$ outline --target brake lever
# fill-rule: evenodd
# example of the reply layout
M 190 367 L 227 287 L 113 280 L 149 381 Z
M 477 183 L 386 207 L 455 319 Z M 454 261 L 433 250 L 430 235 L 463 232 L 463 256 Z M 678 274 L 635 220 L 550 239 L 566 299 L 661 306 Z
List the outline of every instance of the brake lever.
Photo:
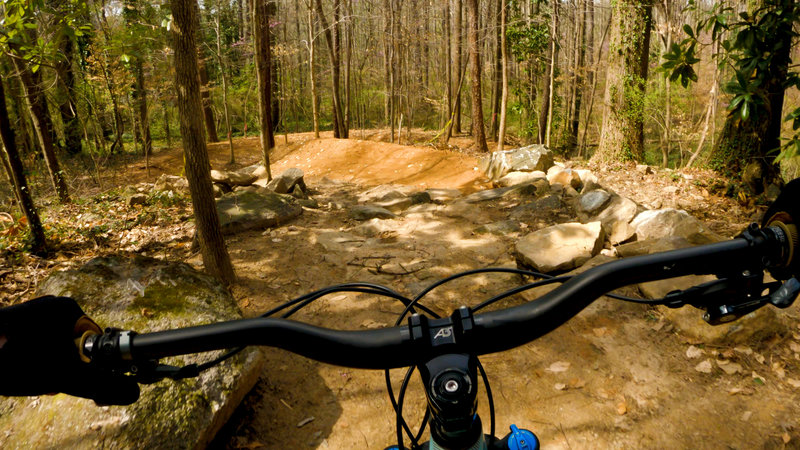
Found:
M 675 308 L 688 304 L 707 311 L 702 318 L 711 325 L 719 325 L 736 320 L 762 307 L 768 303 L 782 309 L 791 306 L 800 293 L 800 282 L 796 278 L 792 278 L 783 283 L 777 282 L 754 284 L 745 279 L 726 279 L 716 280 L 681 291 L 673 291 L 665 297 L 665 305 Z M 768 294 L 755 296 L 751 293 L 761 292 L 768 288 Z

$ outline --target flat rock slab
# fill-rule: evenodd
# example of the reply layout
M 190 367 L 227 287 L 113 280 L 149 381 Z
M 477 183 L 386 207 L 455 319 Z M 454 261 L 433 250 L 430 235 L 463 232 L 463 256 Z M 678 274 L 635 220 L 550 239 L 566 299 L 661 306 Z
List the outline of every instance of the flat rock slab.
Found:
M 490 189 L 476 192 L 467 196 L 463 198 L 463 201 L 470 203 L 476 203 L 478 202 L 492 200 L 500 198 L 512 191 L 515 188 L 511 187 L 501 187 L 503 188 Z
M 257 180 L 257 176 L 253 174 L 242 171 L 238 171 L 210 170 L 211 179 L 213 182 L 226 184 L 230 186 L 248 186 Z
M 638 240 L 642 240 L 672 236 L 687 237 L 691 235 L 704 232 L 705 228 L 697 219 L 687 213 L 686 211 L 669 208 L 658 210 L 650 210 L 642 212 L 635 217 L 631 223 L 635 230 Z
M 546 174 L 541 171 L 534 171 L 532 172 L 510 172 L 496 181 L 497 185 L 501 187 L 506 187 L 531 183 L 539 179 L 546 179 Z
M 136 403 L 126 406 L 98 407 L 93 401 L 64 395 L 0 399 L 0 448 L 74 448 L 85 449 L 108 448 L 205 448 L 255 383 L 262 370 L 264 359 L 258 348 L 251 347 L 221 364 L 203 372 L 201 376 L 178 381 L 165 380 L 151 385 L 141 385 L 141 397 Z M 38 286 L 37 295 L 63 295 L 75 298 L 85 312 L 100 325 L 147 332 L 240 319 L 241 315 L 234 299 L 216 280 L 182 263 L 171 263 L 150 258 L 113 256 L 94 259 L 79 269 L 56 272 Z M 211 353 L 162 359 L 162 363 L 180 366 L 209 361 L 222 353 Z
M 545 273 L 570 270 L 580 266 L 599 253 L 603 246 L 604 240 L 604 234 L 600 221 L 586 224 L 576 223 L 568 223 L 556 225 L 533 232 L 516 242 L 515 255 L 518 265 L 522 267 L 529 267 L 537 271 Z
M 432 201 L 436 203 L 442 203 L 446 202 L 451 201 L 462 196 L 461 190 L 456 189 L 452 189 L 430 188 L 423 192 L 428 193 Z
M 286 222 L 300 215 L 303 209 L 291 196 L 281 195 L 261 189 L 240 191 L 225 195 L 216 201 L 223 234 L 234 234 L 245 230 L 272 227 Z
M 349 216 L 353 219 L 363 221 L 373 219 L 390 219 L 396 217 L 394 213 L 387 209 L 376 205 L 356 205 L 349 210 Z
M 497 180 L 509 172 L 516 171 L 547 171 L 553 164 L 553 157 L 551 151 L 543 145 L 535 144 L 529 146 L 508 150 L 494 152 L 479 159 L 478 166 L 490 179 Z
M 579 197 L 578 206 L 579 211 L 589 214 L 596 214 L 605 206 L 606 206 L 611 198 L 610 194 L 604 190 L 600 189 L 596 189 L 585 193 Z

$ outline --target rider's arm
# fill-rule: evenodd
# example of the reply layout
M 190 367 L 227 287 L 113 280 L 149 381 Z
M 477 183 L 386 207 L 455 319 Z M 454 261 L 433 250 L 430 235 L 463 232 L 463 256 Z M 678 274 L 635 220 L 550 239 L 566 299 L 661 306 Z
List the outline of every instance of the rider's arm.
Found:
M 101 333 L 100 329 L 81 309 L 72 298 L 47 296 L 13 306 L 0 309 L 0 395 L 21 396 L 61 393 L 92 399 L 99 404 L 130 404 L 138 399 L 139 391 L 137 383 L 123 376 L 111 376 L 106 373 L 100 374 L 97 369 L 81 359 L 77 344 L 86 333 Z

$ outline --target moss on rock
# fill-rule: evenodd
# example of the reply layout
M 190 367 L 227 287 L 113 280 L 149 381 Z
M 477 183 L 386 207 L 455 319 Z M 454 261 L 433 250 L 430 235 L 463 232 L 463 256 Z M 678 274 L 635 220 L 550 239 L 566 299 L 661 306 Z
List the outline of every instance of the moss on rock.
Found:
M 194 378 L 178 381 L 167 380 L 143 386 L 140 401 L 128 406 L 99 407 L 89 400 L 60 395 L 32 398 L 0 399 L 0 448 L 191 448 L 204 447 L 227 420 L 241 400 L 255 383 L 263 365 L 263 357 L 258 349 L 251 348 Z M 111 256 L 94 259 L 79 269 L 54 273 L 40 285 L 37 294 L 65 295 L 75 298 L 84 310 L 102 326 L 112 326 L 144 332 L 198 325 L 242 318 L 234 299 L 220 283 L 185 264 L 166 262 L 150 258 Z M 200 364 L 219 356 L 220 351 L 202 354 L 169 358 L 161 362 L 173 365 Z

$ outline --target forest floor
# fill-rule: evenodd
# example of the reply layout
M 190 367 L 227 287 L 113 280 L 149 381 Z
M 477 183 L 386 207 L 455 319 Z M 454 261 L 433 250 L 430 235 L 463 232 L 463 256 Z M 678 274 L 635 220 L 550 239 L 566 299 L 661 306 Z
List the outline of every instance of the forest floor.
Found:
M 768 340 L 727 345 L 708 345 L 682 336 L 655 308 L 603 299 L 552 333 L 512 351 L 481 357 L 493 390 L 499 436 L 513 423 L 535 430 L 545 448 L 800 448 L 800 327 Z M 452 216 L 433 209 L 405 215 L 394 222 L 394 229 L 368 238 L 354 230 L 360 223 L 348 218 L 347 210 L 368 187 L 390 183 L 426 188 L 458 188 L 467 193 L 490 186 L 477 169 L 469 138 L 455 137 L 451 151 L 423 145 L 431 136 L 421 132 L 412 135 L 413 145 L 386 144 L 386 131 L 354 132 L 351 140 L 316 139 L 309 133 L 275 136 L 278 146 L 272 155 L 273 175 L 289 167 L 300 167 L 321 208 L 308 210 L 288 224 L 271 230 L 242 232 L 226 239 L 239 281 L 231 290 L 246 316 L 253 316 L 297 296 L 333 284 L 356 281 L 381 283 L 407 294 L 415 294 L 434 281 L 460 271 L 492 266 L 515 266 L 511 250 L 519 234 L 500 235 L 475 233 L 476 225 L 504 219 L 512 205 L 496 202 L 475 204 L 475 210 Z M 267 349 L 268 365 L 256 386 L 212 445 L 223 448 L 383 448 L 395 442 L 395 420 L 381 372 L 349 369 L 314 362 L 282 351 Z M 178 175 L 184 162 L 179 148 L 155 152 L 148 170 L 140 159 L 115 167 L 92 180 L 75 177 L 72 185 L 83 187 L 74 205 L 45 207 L 45 222 L 58 241 L 53 256 L 44 260 L 15 253 L 0 265 L 0 292 L 9 304 L 32 297 L 37 282 L 51 271 L 80 264 L 99 254 L 130 252 L 184 261 L 201 268 L 200 256 L 191 252 L 191 208 L 186 201 L 165 199 L 157 205 L 129 207 L 119 194 L 124 185 L 155 181 L 162 173 Z M 644 173 L 627 167 L 612 169 L 593 168 L 601 184 L 648 207 L 673 206 L 688 210 L 721 235 L 731 237 L 756 218 L 761 208 L 720 195 L 725 183 L 706 171 Z M 296 315 L 296 319 L 334 328 L 362 329 L 392 325 L 400 308 L 388 301 L 361 294 L 339 294 L 316 302 Z M 425 299 L 441 315 L 463 304 L 475 304 L 520 282 L 514 276 L 479 276 L 442 286 Z M 406 420 L 416 425 L 423 419 L 424 393 L 414 377 L 406 401 Z M 258 138 L 235 139 L 236 168 L 260 161 Z M 230 157 L 227 142 L 208 146 L 214 168 L 225 168 Z M 485 396 L 479 396 L 479 411 L 488 432 L 489 415 Z M 782 314 L 787 323 L 800 324 L 796 308 Z M 2 236 L 13 239 L 16 224 L 7 221 Z M 392 371 L 396 390 L 405 371 Z M 635 296 L 636 288 L 625 288 L 625 292 Z

